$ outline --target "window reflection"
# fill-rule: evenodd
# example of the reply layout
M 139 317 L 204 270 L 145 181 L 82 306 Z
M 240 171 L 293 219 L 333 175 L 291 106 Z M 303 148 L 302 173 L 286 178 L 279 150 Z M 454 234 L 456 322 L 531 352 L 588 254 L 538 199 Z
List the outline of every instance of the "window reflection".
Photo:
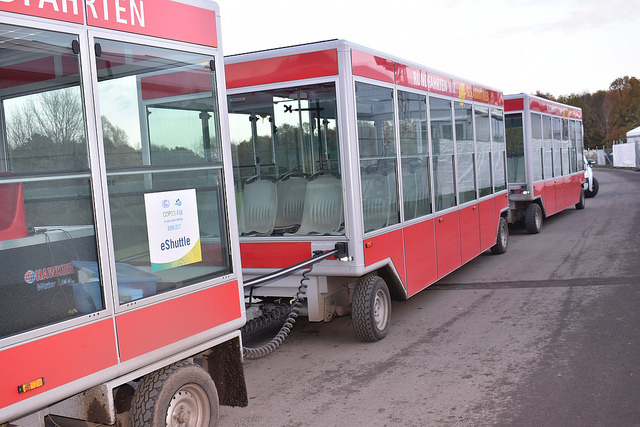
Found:
M 489 108 L 485 107 L 476 106 L 474 115 L 476 130 L 477 150 L 478 160 L 477 164 L 478 172 L 478 182 L 480 197 L 492 194 L 493 190 L 492 185 L 493 161 L 491 155 L 491 135 L 489 113 Z
M 211 69 L 209 56 L 126 43 L 97 39 L 100 54 L 97 58 L 103 141 L 107 167 L 108 186 L 119 300 L 123 303 L 181 287 L 230 272 L 230 256 L 225 217 L 222 166 L 220 162 L 219 117 L 215 87 L 215 74 Z
M 228 96 L 235 185 L 238 204 L 239 229 L 242 236 L 291 236 L 344 234 L 344 222 L 341 172 L 338 141 L 336 96 L 334 84 L 318 84 L 309 86 L 291 87 Z
M 526 179 L 525 171 L 524 136 L 523 122 L 521 113 L 507 114 L 505 118 L 507 149 L 507 162 L 509 178 L 509 183 L 523 183 Z
M 77 41 L 77 36 L 0 24 L 0 33 L 5 34 L 0 47 L 0 119 L 0 184 L 0 326 L 0 338 L 103 309 L 104 303 L 99 280 L 87 280 L 78 267 L 85 262 L 96 262 L 97 257 L 88 165 L 86 121 L 84 114 L 80 73 L 80 58 L 72 51 L 72 43 Z
M 432 212 L 431 206 L 429 170 L 430 166 L 428 138 L 428 127 L 426 107 L 426 96 L 406 92 L 398 91 L 399 118 L 400 136 L 402 181 L 404 205 L 404 214 L 405 220 L 411 219 L 426 215 Z
M 503 114 L 502 110 L 491 108 L 492 149 L 494 170 L 493 168 L 494 192 L 502 191 L 506 189 L 506 171 L 505 167 L 506 149 L 504 131 Z
M 356 82 L 357 123 L 358 129 L 358 142 L 360 157 L 360 165 L 363 219 L 365 232 L 382 228 L 392 224 L 399 223 L 399 208 L 397 199 L 396 152 L 394 106 L 392 89 Z
M 452 123 L 452 110 L 451 101 L 433 97 L 430 97 L 430 117 L 433 161 L 433 168 L 435 191 L 435 208 L 437 212 L 457 205 L 456 196 L 454 164 L 453 128 Z
M 460 203 L 465 203 L 476 199 L 475 155 L 474 140 L 473 118 L 472 107 L 469 103 L 461 105 L 455 105 L 455 112 L 456 147 L 457 157 L 457 166 L 458 188 Z

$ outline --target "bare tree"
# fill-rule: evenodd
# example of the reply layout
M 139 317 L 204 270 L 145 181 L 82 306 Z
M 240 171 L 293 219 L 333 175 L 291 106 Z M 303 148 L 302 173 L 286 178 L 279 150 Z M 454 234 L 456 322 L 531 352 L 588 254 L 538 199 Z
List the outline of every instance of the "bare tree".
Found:
M 39 135 L 49 140 L 57 146 L 73 143 L 77 143 L 85 140 L 85 130 L 81 95 L 78 87 L 73 87 L 45 92 L 27 97 L 21 106 L 12 111 L 8 121 L 7 130 L 10 144 L 17 146 L 30 143 L 34 135 Z

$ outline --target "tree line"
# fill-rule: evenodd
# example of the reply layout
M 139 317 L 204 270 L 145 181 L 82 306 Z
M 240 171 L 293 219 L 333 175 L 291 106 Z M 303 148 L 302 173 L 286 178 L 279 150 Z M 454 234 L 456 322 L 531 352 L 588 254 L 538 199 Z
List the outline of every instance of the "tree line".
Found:
M 607 90 L 600 90 L 594 93 L 587 93 L 564 95 L 558 97 L 538 91 L 535 95 L 551 100 L 582 108 L 583 115 L 584 139 L 586 149 L 612 145 L 614 141 L 626 141 L 626 133 L 640 125 L 640 80 L 634 77 L 624 76 L 614 80 Z

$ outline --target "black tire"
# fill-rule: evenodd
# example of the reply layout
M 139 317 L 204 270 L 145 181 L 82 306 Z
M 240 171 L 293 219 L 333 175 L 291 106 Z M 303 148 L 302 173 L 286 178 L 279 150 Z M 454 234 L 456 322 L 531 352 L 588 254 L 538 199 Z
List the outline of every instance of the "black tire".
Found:
M 592 198 L 596 196 L 599 190 L 599 184 L 596 178 L 592 176 L 592 189 L 590 190 L 587 189 L 585 192 L 585 196 L 588 198 Z
M 541 229 L 543 219 L 542 210 L 537 203 L 530 203 L 527 207 L 525 213 L 525 225 L 526 229 L 529 234 L 538 234 Z
M 378 276 L 370 275 L 362 278 L 358 281 L 354 293 L 352 305 L 352 322 L 355 333 L 361 341 L 368 342 L 374 342 L 383 339 L 387 334 L 389 328 L 391 312 L 391 300 L 388 288 L 384 280 Z
M 505 218 L 501 217 L 499 221 L 497 236 L 495 245 L 491 247 L 491 252 L 494 254 L 502 254 L 506 252 L 508 244 L 509 236 L 509 230 L 507 222 Z
M 577 210 L 581 210 L 585 208 L 585 193 L 583 189 L 581 189 L 580 192 L 580 197 L 579 202 L 575 204 L 575 207 Z
M 219 404 L 217 391 L 214 382 L 209 374 L 201 367 L 192 363 L 183 361 L 162 368 L 145 376 L 140 382 L 134 396 L 129 416 L 131 427 L 157 427 L 174 426 L 197 427 L 213 427 L 218 425 Z

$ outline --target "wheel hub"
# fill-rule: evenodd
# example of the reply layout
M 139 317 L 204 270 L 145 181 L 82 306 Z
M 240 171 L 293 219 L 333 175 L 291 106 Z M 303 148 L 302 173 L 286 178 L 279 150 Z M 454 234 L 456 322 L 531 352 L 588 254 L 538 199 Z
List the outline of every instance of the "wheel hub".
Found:
M 374 320 L 378 329 L 383 329 L 387 322 L 387 318 L 388 314 L 387 311 L 386 296 L 382 290 L 380 290 L 376 293 L 373 308 L 373 314 Z
M 175 393 L 167 410 L 166 425 L 174 427 L 186 427 L 203 425 L 203 421 L 208 421 L 209 413 L 208 415 L 207 397 L 205 392 L 201 388 L 194 384 L 187 384 L 180 389 Z

